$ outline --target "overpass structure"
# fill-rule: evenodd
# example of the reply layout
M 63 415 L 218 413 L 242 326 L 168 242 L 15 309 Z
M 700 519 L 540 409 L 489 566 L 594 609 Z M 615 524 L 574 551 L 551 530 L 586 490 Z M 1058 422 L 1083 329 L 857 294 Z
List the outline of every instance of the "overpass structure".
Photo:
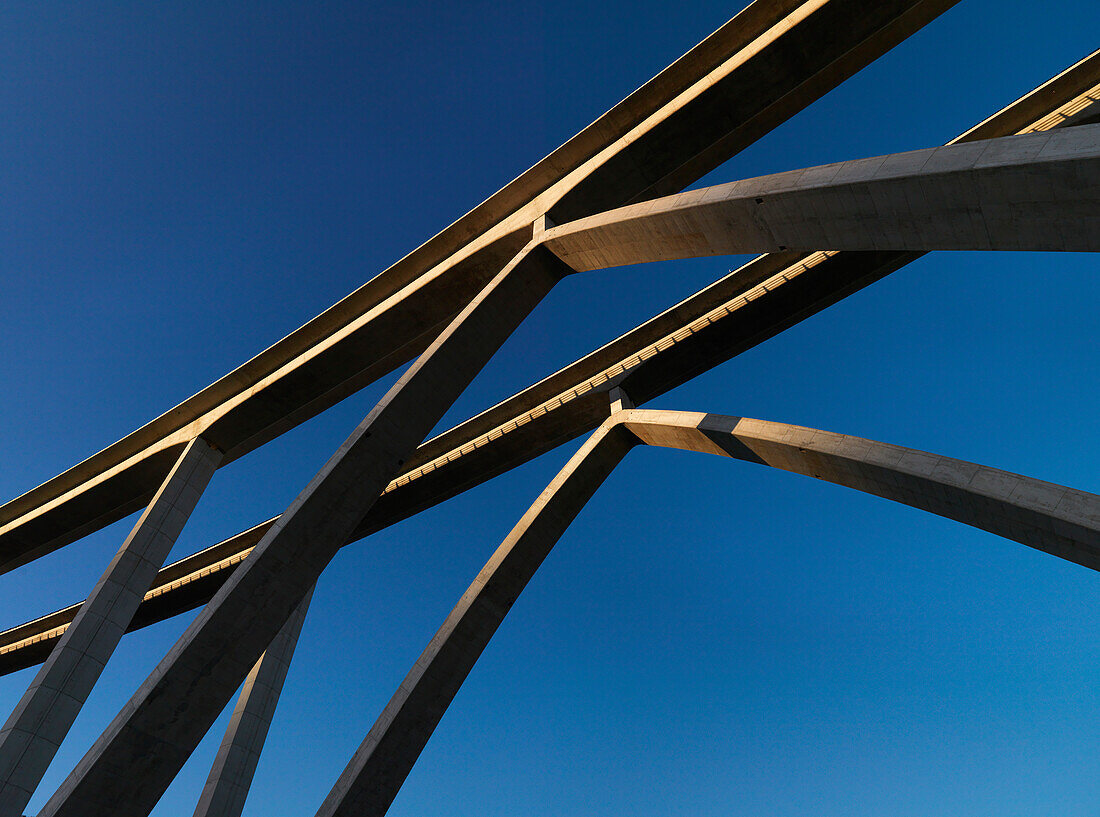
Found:
M 955 0 L 757 0 L 666 70 L 510 184 L 326 312 L 174 409 L 62 474 L 0 507 L 0 570 L 12 570 L 145 507 L 132 532 L 86 600 L 0 633 L 0 672 L 43 665 L 0 733 L 0 817 L 20 816 L 123 633 L 202 605 L 199 615 L 53 796 L 41 815 L 148 814 L 241 683 L 245 684 L 196 814 L 240 814 L 314 583 L 339 548 L 468 489 L 596 428 L 594 434 L 515 529 L 464 596 L 334 786 L 319 814 L 384 814 L 439 718 L 497 626 L 560 533 L 630 447 L 641 442 L 733 456 L 848 485 L 972 524 L 1095 569 L 1100 553 L 1100 497 L 921 452 L 777 424 L 634 409 L 935 249 L 1095 251 L 1100 248 L 1100 115 L 1100 52 L 1090 55 L 942 147 L 800 170 L 687 192 L 681 191 L 944 11 Z M 766 253 L 556 373 L 430 440 L 426 435 L 505 339 L 562 277 L 628 263 L 746 252 Z M 164 568 L 162 563 L 216 469 L 278 436 L 410 360 L 415 361 L 283 514 Z

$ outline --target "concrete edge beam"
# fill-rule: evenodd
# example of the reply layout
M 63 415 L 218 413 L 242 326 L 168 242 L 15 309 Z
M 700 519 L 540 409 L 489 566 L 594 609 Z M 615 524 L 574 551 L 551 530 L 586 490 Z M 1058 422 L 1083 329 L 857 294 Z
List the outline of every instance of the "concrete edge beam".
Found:
M 504 439 L 495 429 L 519 428 L 518 420 L 527 421 L 523 429 L 541 425 L 554 416 L 548 405 L 568 405 L 568 398 L 593 377 L 625 360 L 643 360 L 640 369 L 661 359 L 673 345 L 663 352 L 655 346 L 651 355 L 645 348 L 666 335 L 675 337 L 705 314 L 714 330 L 729 322 L 735 312 L 726 304 L 735 290 L 729 290 L 730 275 L 662 314 L 518 394 L 423 443 L 409 460 L 405 474 L 386 489 L 401 494 L 402 479 L 429 463 L 440 462 L 443 470 L 465 458 L 461 452 L 483 438 L 485 445 L 474 449 L 480 452 Z M 955 139 L 950 144 L 1002 136 L 1008 128 L 1024 133 L 1054 129 L 1072 125 L 1093 109 L 1100 96 L 1100 51 L 1096 51 Z M 145 600 L 136 620 L 143 627 L 206 603 L 276 519 L 270 519 L 165 568 L 154 589 L 158 596 Z M 38 664 L 78 608 L 78 604 L 0 633 L 0 675 Z M 803 260 L 786 267 L 776 261 L 782 256 L 768 255 L 757 259 L 742 269 L 771 264 L 774 283 L 781 283 L 791 270 L 797 272 L 806 264 Z M 853 258 L 851 254 L 835 254 L 821 260 L 825 270 L 837 260 Z M 659 329 L 670 317 L 677 320 L 666 332 Z M 368 535 L 372 530 L 361 527 L 354 538 Z M 580 426 L 571 438 L 596 426 Z M 543 449 L 527 446 L 532 456 Z M 899 256 L 898 266 L 912 259 Z M 433 505 L 450 494 L 429 500 Z M 486 473 L 475 485 L 494 474 Z M 418 506 L 395 521 L 419 510 Z
M 0 506 L 0 571 L 11 570 L 139 509 L 170 467 L 176 450 L 199 430 L 232 460 L 325 409 L 415 356 L 523 245 L 533 220 L 557 204 L 577 216 L 624 204 L 655 186 L 663 192 L 685 186 L 786 120 L 955 4 L 958 0 L 878 0 L 871 9 L 861 0 L 756 0 L 701 43 L 526 172 L 334 306 L 184 402 L 72 468 Z M 285 414 L 273 420 L 255 402 L 285 406 Z M 740 118 L 729 120 L 729 100 L 736 100 Z M 669 139 L 670 127 L 694 139 Z M 309 377 L 286 377 L 304 369 Z
M 151 810 L 257 660 L 409 456 L 491 356 L 568 270 L 549 252 L 534 245 L 513 259 L 443 332 L 376 405 L 293 502 L 173 646 L 43 808 L 39 817 L 96 817 L 107 812 L 120 817 L 143 817 Z

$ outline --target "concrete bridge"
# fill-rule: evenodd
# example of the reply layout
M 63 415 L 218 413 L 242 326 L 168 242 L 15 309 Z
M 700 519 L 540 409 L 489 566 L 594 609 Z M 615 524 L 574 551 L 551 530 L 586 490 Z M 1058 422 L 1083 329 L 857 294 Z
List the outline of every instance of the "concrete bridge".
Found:
M 201 612 L 41 811 L 42 815 L 148 814 L 238 688 L 245 684 L 195 815 L 240 814 L 314 585 L 339 548 L 460 493 L 585 433 L 594 432 L 478 575 L 355 754 L 318 814 L 384 814 L 440 718 L 515 599 L 563 530 L 632 446 L 643 444 L 731 456 L 856 488 L 970 524 L 1096 570 L 1100 556 L 1100 497 L 942 456 L 778 423 L 636 408 L 929 252 L 943 250 L 1095 252 L 1100 248 L 1100 123 L 1100 52 L 1090 55 L 946 145 L 681 191 L 947 9 L 954 1 L 757 0 L 678 61 L 526 173 L 326 312 L 196 395 L 87 460 L 0 507 L 0 570 L 16 569 L 144 507 L 132 532 L 84 601 L 0 633 L 0 672 L 43 665 L 0 733 L 0 817 L 20 816 L 124 633 L 202 605 Z M 623 264 L 749 252 L 764 254 L 599 349 L 440 435 L 426 437 L 486 362 L 561 279 Z M 214 472 L 411 360 L 412 364 L 284 513 L 166 567 L 163 563 Z

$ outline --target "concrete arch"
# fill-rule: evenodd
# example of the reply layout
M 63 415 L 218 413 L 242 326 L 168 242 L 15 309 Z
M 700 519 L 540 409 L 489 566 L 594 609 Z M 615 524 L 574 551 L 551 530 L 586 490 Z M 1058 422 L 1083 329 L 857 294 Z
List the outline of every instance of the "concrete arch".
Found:
M 485 565 L 411 669 L 367 735 L 317 813 L 317 817 L 379 817 L 386 812 L 442 716 L 507 613 L 561 535 L 607 477 L 635 445 L 641 444 L 715 454 L 791 471 L 888 498 L 995 533 L 1093 569 L 1100 569 L 1100 497 L 992 468 L 894 445 L 786 424 L 701 413 L 643 410 L 617 411 L 596 430 L 535 501 Z
M 576 271 L 585 271 L 644 262 L 729 254 L 819 250 L 864 251 L 998 250 L 1100 251 L 1100 210 L 1095 191 L 1100 188 L 1100 125 L 1082 125 L 1054 131 L 1011 136 L 837 163 L 754 178 L 683 193 L 612 210 L 548 229 L 541 239 L 546 246 Z

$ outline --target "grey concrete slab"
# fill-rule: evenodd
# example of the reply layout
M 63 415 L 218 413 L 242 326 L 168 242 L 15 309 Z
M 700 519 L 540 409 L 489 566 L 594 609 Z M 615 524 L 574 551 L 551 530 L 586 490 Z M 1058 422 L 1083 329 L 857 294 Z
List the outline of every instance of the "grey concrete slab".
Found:
M 243 811 L 246 800 L 306 615 L 313 590 L 311 589 L 247 676 L 195 810 L 194 817 L 238 817 Z
M 314 477 L 175 644 L 44 807 L 39 817 L 90 817 L 109 813 L 118 817 L 137 817 L 150 811 L 237 688 L 333 556 L 346 541 L 415 448 L 501 344 L 568 269 L 544 248 L 534 246 L 520 254 L 472 301 L 396 383 Z
M 160 488 L 42 666 L 0 732 L 0 817 L 20 817 L 137 609 L 221 459 L 221 454 L 199 437 L 188 444 Z

